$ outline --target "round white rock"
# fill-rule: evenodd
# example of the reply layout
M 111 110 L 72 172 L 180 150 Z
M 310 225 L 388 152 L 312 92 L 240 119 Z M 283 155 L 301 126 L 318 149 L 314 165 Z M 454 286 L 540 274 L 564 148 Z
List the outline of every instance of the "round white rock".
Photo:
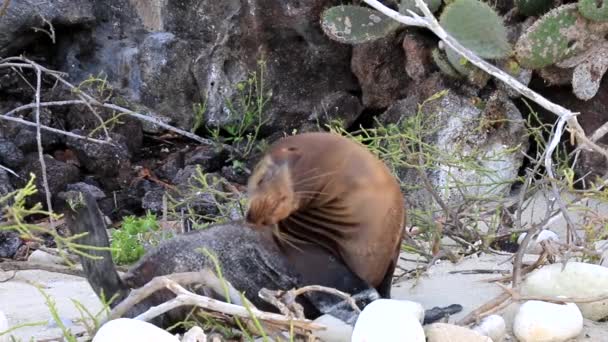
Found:
M 127 342 L 138 341 L 161 342 L 180 342 L 179 339 L 168 332 L 150 323 L 139 320 L 124 318 L 119 318 L 106 323 L 99 329 L 92 342 Z
M 545 266 L 530 273 L 526 279 L 521 283 L 521 294 L 528 296 L 564 296 L 568 298 L 594 298 L 604 296 L 608 294 L 608 268 L 598 265 L 580 262 L 568 262 L 562 272 L 562 264 L 558 263 Z M 599 320 L 608 316 L 608 298 L 607 300 L 578 304 L 579 307 L 584 317 L 593 320 Z
M 404 300 L 386 299 L 378 299 L 367 305 L 359 315 L 354 327 L 351 342 L 380 342 L 393 341 L 426 342 L 425 334 L 421 324 L 424 318 L 424 308 L 418 303 Z
M 435 323 L 425 326 L 424 330 L 427 338 L 427 342 L 444 342 L 448 341 L 453 342 L 493 342 L 490 337 L 482 335 L 475 331 L 464 327 L 445 323 Z
M 513 328 L 513 332 L 520 342 L 557 342 L 566 341 L 577 336 L 582 332 L 583 326 L 583 317 L 578 307 L 572 303 L 568 303 L 563 305 L 540 301 L 528 301 L 521 305 L 514 319 Z
M 491 315 L 482 319 L 479 324 L 473 327 L 472 330 L 476 331 L 482 335 L 487 336 L 491 338 L 493 342 L 501 342 L 504 340 L 506 333 L 506 323 L 503 317 L 499 315 Z
M 541 230 L 534 240 L 534 238 L 532 238 L 527 247 L 526 250 L 527 253 L 540 254 L 543 250 L 540 244 L 541 241 L 550 240 L 559 241 L 559 236 L 554 232 L 550 230 Z M 526 231 L 519 236 L 517 242 L 519 246 L 521 243 L 527 234 Z

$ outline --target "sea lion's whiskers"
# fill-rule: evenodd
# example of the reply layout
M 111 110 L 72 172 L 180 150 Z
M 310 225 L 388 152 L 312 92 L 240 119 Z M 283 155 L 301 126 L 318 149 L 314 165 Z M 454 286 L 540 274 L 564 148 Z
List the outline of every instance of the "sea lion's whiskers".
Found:
M 299 185 L 303 185 L 305 183 L 303 182 L 308 182 L 322 177 L 326 177 L 330 175 L 334 174 L 338 172 L 338 170 L 333 170 L 335 171 L 330 171 L 320 174 L 309 177 L 307 177 L 296 182 L 294 182 L 292 183 L 294 187 Z

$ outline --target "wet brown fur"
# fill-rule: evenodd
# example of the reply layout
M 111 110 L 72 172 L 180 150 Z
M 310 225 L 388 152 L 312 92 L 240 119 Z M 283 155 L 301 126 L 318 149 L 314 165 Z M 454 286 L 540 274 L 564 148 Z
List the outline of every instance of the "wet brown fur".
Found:
M 248 193 L 251 198 L 246 221 L 255 227 L 273 225 L 277 227 L 275 234 L 279 243 L 286 247 L 290 241 L 306 242 L 320 245 L 338 256 L 360 277 L 379 290 L 383 297 L 390 297 L 390 283 L 400 250 L 400 243 L 403 236 L 405 220 L 404 200 L 398 183 L 385 164 L 361 144 L 336 134 L 319 132 L 300 134 L 283 138 L 272 145 L 256 167 L 248 182 Z M 296 255 L 295 251 L 287 255 Z

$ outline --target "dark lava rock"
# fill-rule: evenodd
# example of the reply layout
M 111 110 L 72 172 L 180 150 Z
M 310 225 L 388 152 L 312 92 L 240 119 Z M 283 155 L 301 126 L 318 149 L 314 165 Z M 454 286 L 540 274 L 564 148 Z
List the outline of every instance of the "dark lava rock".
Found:
M 38 148 L 36 134 L 36 127 L 26 126 L 15 124 L 13 131 L 17 133 L 11 136 L 11 137 L 14 144 L 25 153 L 37 151 Z M 41 108 L 40 113 L 40 122 L 44 125 L 56 128 L 61 128 L 63 125 L 63 120 L 55 115 L 47 108 Z M 61 135 L 43 130 L 42 129 L 41 134 L 42 147 L 46 149 L 54 145 L 62 143 L 65 138 Z M 32 111 L 24 118 L 32 122 L 36 121 L 35 113 Z
M 96 186 L 82 182 L 72 184 L 68 184 L 66 188 L 66 191 L 78 192 L 85 192 L 91 194 L 94 198 L 98 200 L 106 197 L 106 196 L 103 191 Z
M 85 0 L 60 0 L 56 1 L 24 0 L 14 0 L 9 2 L 7 11 L 0 21 L 0 56 L 7 56 L 12 54 L 16 51 L 30 43 L 34 40 L 43 37 L 48 40 L 50 40 L 46 33 L 32 30 L 33 26 L 48 29 L 42 18 L 44 18 L 53 24 L 56 28 L 60 27 L 91 24 L 94 20 L 93 7 L 94 2 Z
M 5 195 L 14 191 L 8 172 L 3 169 L 0 169 L 0 196 L 1 196 Z
M 149 191 L 143 196 L 142 201 L 142 209 L 149 210 L 154 213 L 161 213 L 163 210 L 163 197 L 165 193 L 165 190 L 161 188 Z
M 19 248 L 23 242 L 19 237 L 18 233 L 11 231 L 0 231 L 0 258 L 13 258 Z
M 253 95 L 267 97 L 272 91 L 272 97 L 265 107 L 268 120 L 268 129 L 298 128 L 326 95 L 337 91 L 356 92 L 360 89 L 350 69 L 350 46 L 332 41 L 320 29 L 319 18 L 321 11 L 328 6 L 339 4 L 337 0 L 284 1 L 264 0 L 255 2 L 195 0 L 157 2 L 153 5 L 145 1 L 109 0 L 95 3 L 95 14 L 97 20 L 90 30 L 75 31 L 58 52 L 62 70 L 70 73 L 76 83 L 103 71 L 108 80 L 125 99 L 142 105 L 162 117 L 169 117 L 172 123 L 186 130 L 193 128 L 193 104 L 206 101 L 205 123 L 213 127 L 240 119 L 245 109 L 238 105 L 244 96 L 235 84 L 248 80 L 252 72 L 262 71 L 258 61 L 264 59 L 263 80 L 264 89 Z M 231 116 L 228 103 L 232 103 L 238 112 Z
M 362 112 L 363 108 L 360 99 L 353 95 L 343 91 L 340 91 L 331 93 L 324 97 L 322 101 L 315 107 L 309 118 L 308 126 L 307 124 L 304 129 L 299 129 L 300 132 L 307 131 L 318 131 L 321 129 L 325 129 L 325 126 L 331 122 L 337 120 L 341 121 L 344 127 L 348 127 L 353 124 Z
M 413 33 L 406 33 L 403 38 L 402 47 L 405 54 L 405 70 L 408 76 L 416 82 L 420 82 L 429 75 L 430 71 L 434 64 L 431 57 L 431 41 L 421 34 Z
M 59 161 L 48 155 L 44 155 L 44 160 L 46 167 L 47 178 L 51 194 L 56 194 L 65 189 L 67 184 L 78 182 L 80 175 L 79 169 L 73 165 Z M 36 177 L 35 183 L 38 190 L 37 193 L 28 198 L 28 203 L 33 203 L 37 202 L 46 203 L 45 196 L 45 190 L 43 186 L 43 181 L 40 163 L 38 157 L 38 153 L 34 152 L 26 155 L 24 165 L 19 173 L 23 179 L 29 179 L 29 174 L 34 173 Z
M 205 172 L 214 172 L 219 170 L 229 156 L 228 148 L 223 146 L 209 145 L 199 145 L 193 150 L 185 154 L 184 165 L 200 165 Z
M 246 184 L 250 174 L 239 168 L 238 169 L 232 166 L 224 166 L 221 170 L 221 175 L 229 181 L 232 182 L 243 185 Z
M 388 36 L 368 43 L 355 45 L 353 48 L 351 66 L 354 73 L 358 79 L 363 93 L 362 101 L 365 108 L 385 108 L 389 106 L 397 100 L 405 97 L 407 93 L 408 78 L 404 68 L 405 62 L 405 54 L 401 44 L 401 35 L 392 34 Z
M 161 165 L 155 170 L 156 175 L 160 178 L 167 180 L 171 180 L 185 165 L 184 158 L 185 153 L 181 151 L 177 151 L 170 154 L 163 160 Z
M 112 144 L 104 144 L 72 138 L 67 139 L 67 146 L 75 152 L 79 161 L 84 167 L 88 171 L 101 176 L 108 177 L 114 176 L 118 174 L 119 170 L 124 164 L 128 164 L 131 156 L 127 144 L 127 140 L 124 136 L 114 133 L 109 133 L 112 140 Z M 79 130 L 73 130 L 72 133 L 87 136 L 86 132 Z M 98 134 L 97 138 L 101 137 Z
M 0 164 L 10 168 L 18 168 L 22 163 L 24 159 L 24 156 L 22 152 L 12 141 L 5 139 L 0 139 Z

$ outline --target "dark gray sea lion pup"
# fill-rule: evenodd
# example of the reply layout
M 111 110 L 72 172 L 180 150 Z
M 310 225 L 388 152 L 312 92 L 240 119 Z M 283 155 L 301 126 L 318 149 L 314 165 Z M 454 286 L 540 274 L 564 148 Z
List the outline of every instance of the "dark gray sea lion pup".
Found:
M 380 297 L 377 292 L 335 257 L 318 246 L 304 246 L 295 253 L 303 253 L 301 259 L 316 272 L 298 273 L 269 235 L 246 228 L 243 222 L 231 222 L 179 235 L 165 241 L 149 251 L 121 278 L 117 272 L 109 251 L 87 250 L 88 253 L 103 257 L 97 260 L 84 257 L 80 258 L 88 281 L 98 296 L 108 298 L 118 296 L 111 306 L 115 306 L 125 298 L 131 290 L 142 286 L 157 276 L 174 273 L 198 271 L 205 268 L 214 269 L 213 263 L 200 249 L 205 248 L 217 256 L 224 278 L 229 282 L 259 309 L 279 313 L 276 308 L 257 296 L 262 288 L 287 290 L 308 285 L 321 285 L 335 288 L 354 295 L 361 307 Z M 89 246 L 108 247 L 109 242 L 104 221 L 94 198 L 86 193 L 82 193 L 82 202 L 71 209 L 64 210 L 67 225 L 73 234 L 88 233 L 77 242 Z M 298 297 L 297 301 L 304 307 L 307 318 L 314 319 L 325 312 L 352 324 L 358 315 L 346 302 L 334 295 L 317 292 L 311 292 Z M 167 291 L 161 291 L 142 302 L 127 313 L 124 317 L 134 317 L 150 308 L 172 298 L 173 294 Z M 189 309 L 174 309 L 152 322 L 158 326 L 166 327 L 183 320 Z

